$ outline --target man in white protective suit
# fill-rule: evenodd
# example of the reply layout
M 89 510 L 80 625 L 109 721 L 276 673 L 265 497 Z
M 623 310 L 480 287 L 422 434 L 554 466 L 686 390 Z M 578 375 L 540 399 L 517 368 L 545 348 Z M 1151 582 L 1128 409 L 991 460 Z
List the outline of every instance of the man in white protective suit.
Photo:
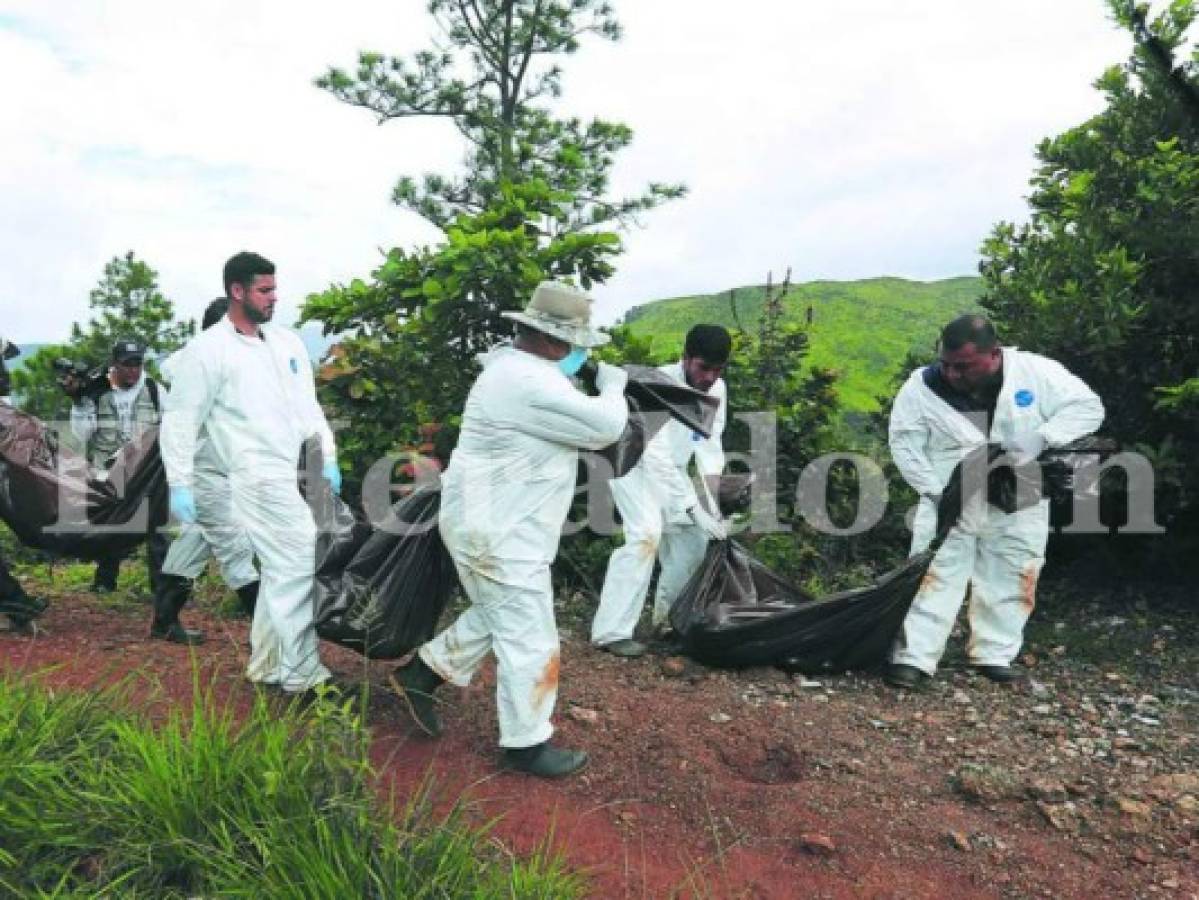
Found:
M 184 524 L 169 547 L 154 596 L 154 612 L 150 632 L 151 637 L 177 643 L 197 644 L 203 641 L 202 633 L 184 627 L 179 618 L 180 612 L 192 595 L 194 580 L 204 572 L 210 555 L 218 561 L 223 581 L 238 594 L 243 613 L 253 615 L 259 584 L 251 546 L 243 528 L 232 520 L 232 500 L 226 475 L 212 448 L 206 430 L 202 428 L 197 438 L 197 450 L 193 473 L 194 478 L 197 522 Z M 229 306 L 228 298 L 220 297 L 210 303 L 202 317 L 202 329 L 206 331 L 225 317 Z M 160 369 L 169 386 L 174 379 L 174 371 L 183 348 L 164 361 Z M 163 408 L 170 409 L 171 398 L 166 394 Z
M 726 536 L 725 526 L 708 508 L 718 512 L 707 489 L 708 478 L 719 478 L 724 466 L 722 436 L 727 418 L 727 387 L 721 376 L 731 349 L 731 336 L 721 325 L 695 325 L 686 335 L 682 360 L 659 369 L 674 379 L 719 399 L 711 435 L 707 439 L 671 418 L 649 442 L 639 463 L 626 475 L 610 482 L 612 494 L 623 523 L 624 544 L 611 554 L 591 634 L 591 643 L 620 657 L 639 657 L 647 651 L 646 645 L 632 638 L 642 609 L 657 557 L 661 565 L 652 611 L 652 624 L 656 631 L 664 628 L 671 605 L 702 562 L 710 539 L 721 540 Z M 688 469 L 694 457 L 709 507 L 700 501 Z
M 499 345 L 482 358 L 483 369 L 466 399 L 459 439 L 443 478 L 439 528 L 471 605 L 449 628 L 421 647 L 410 662 L 396 670 L 391 682 L 419 726 L 432 737 L 441 733 L 433 692 L 446 681 L 464 688 L 490 651 L 497 658 L 497 703 L 503 766 L 546 778 L 576 773 L 588 760 L 584 752 L 556 747 L 550 742 L 560 663 L 550 572 L 576 483 L 579 449 L 600 449 L 618 440 L 628 420 L 625 372 L 600 362 L 596 383 L 600 395 L 590 398 L 570 382 L 588 356 L 588 349 L 606 343 L 609 337 L 590 327 L 591 298 L 565 285 L 545 281 L 537 287 L 524 312 L 503 314 L 517 322 L 515 343 Z
M 889 443 L 894 462 L 907 482 L 922 496 L 913 521 L 912 555 L 923 551 L 934 537 L 939 497 L 955 466 L 972 450 L 989 441 L 1004 446 L 1008 463 L 1028 465 L 1048 447 L 1060 447 L 1097 430 L 1105 411 L 1097 394 L 1059 363 L 1036 354 L 1000 346 L 993 326 L 982 316 L 966 314 L 942 329 L 940 362 L 912 373 L 897 395 L 890 418 Z M 1043 563 L 1049 528 L 1049 500 L 1010 514 L 988 504 L 983 496 L 963 510 L 962 517 L 937 552 L 896 639 L 884 680 L 895 687 L 914 688 L 935 672 L 968 586 L 970 590 L 968 660 L 973 669 L 993 682 L 1010 684 L 1022 676 L 1011 664 L 1021 648 L 1023 628 L 1035 604 L 1036 583 Z
M 228 477 L 232 520 L 242 527 L 260 567 L 260 588 L 251 630 L 251 655 L 246 674 L 252 682 L 278 686 L 288 693 L 307 692 L 331 677 L 319 657 L 313 615 L 316 525 L 297 485 L 297 467 L 302 445 L 312 436 L 320 438 L 324 476 L 336 493 L 341 489 L 333 436 L 316 398 L 313 372 L 304 344 L 294 331 L 270 323 L 276 302 L 275 266 L 258 254 L 242 252 L 229 259 L 224 268 L 224 286 L 231 303 L 226 317 L 193 339 L 174 367 L 171 402 L 162 424 L 161 447 L 169 486 L 171 513 L 184 524 L 197 522 L 195 459 L 201 430 L 205 431 L 215 459 Z

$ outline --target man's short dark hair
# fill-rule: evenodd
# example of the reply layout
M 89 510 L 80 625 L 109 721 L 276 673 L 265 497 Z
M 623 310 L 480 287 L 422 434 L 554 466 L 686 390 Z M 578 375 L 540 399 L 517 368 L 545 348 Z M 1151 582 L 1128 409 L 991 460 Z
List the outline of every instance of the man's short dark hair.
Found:
M 227 313 L 229 305 L 229 298 L 223 296 L 215 299 L 210 302 L 205 311 L 202 318 L 202 330 L 206 330 L 224 317 Z
M 231 285 L 238 284 L 247 289 L 252 285 L 257 275 L 275 275 L 275 265 L 270 261 L 256 253 L 243 251 L 233 256 L 226 262 L 223 272 L 223 283 L 227 297 L 232 295 Z
M 968 314 L 957 317 L 942 329 L 940 341 L 942 349 L 951 352 L 959 350 L 967 344 L 974 344 L 979 351 L 989 351 L 998 345 L 998 337 L 993 326 L 984 316 L 976 314 Z
M 711 365 L 724 365 L 728 360 L 731 350 L 731 335 L 724 326 L 709 324 L 700 324 L 692 327 L 686 335 L 683 354 L 687 358 L 697 357 Z

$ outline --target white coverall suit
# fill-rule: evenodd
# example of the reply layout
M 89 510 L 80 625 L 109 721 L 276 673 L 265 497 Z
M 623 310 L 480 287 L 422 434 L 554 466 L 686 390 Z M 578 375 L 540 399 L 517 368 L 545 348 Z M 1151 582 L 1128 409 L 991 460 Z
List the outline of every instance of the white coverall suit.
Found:
M 232 500 L 228 481 L 203 426 L 198 434 L 193 483 L 197 514 L 197 522 L 183 524 L 171 544 L 162 570 L 165 574 L 191 579 L 199 577 L 205 571 L 209 554 L 217 560 L 223 580 L 235 591 L 257 580 L 259 576 L 253 562 L 253 551 L 243 529 L 232 520 Z M 181 349 L 163 362 L 161 371 L 168 384 L 173 382 Z M 163 409 L 169 411 L 171 402 L 169 393 L 163 395 Z
M 195 460 L 201 428 L 206 430 L 218 468 L 228 474 L 233 521 L 242 527 L 261 566 L 260 588 L 251 633 L 251 655 L 246 674 L 251 681 L 279 685 L 288 692 L 303 691 L 331 677 L 319 658 L 313 615 L 316 526 L 297 486 L 297 467 L 302 445 L 310 436 L 319 435 L 324 460 L 336 459 L 333 436 L 317 401 L 311 364 L 301 339 L 289 329 L 268 323 L 260 326 L 261 338 L 241 335 L 227 317 L 192 339 L 175 366 L 171 403 L 163 422 L 160 442 L 169 485 L 198 489 Z
M 688 468 L 693 456 L 705 488 L 708 476 L 720 476 L 724 466 L 722 436 L 727 418 L 727 386 L 721 378 L 707 392 L 719 400 L 710 438 L 705 439 L 672 417 L 649 442 L 642 458 L 627 475 L 610 482 L 613 497 L 623 522 L 625 543 L 611 554 L 591 634 L 592 643 L 600 646 L 631 638 L 641 613 L 656 558 L 662 563 L 654 599 L 651 623 L 656 627 L 666 622 L 671 605 L 702 562 L 707 549 L 708 537 L 687 512 L 699 501 Z M 681 383 L 686 383 L 681 362 L 658 369 Z
M 554 362 L 504 344 L 484 355 L 482 372 L 467 397 L 459 440 L 443 478 L 439 528 L 471 605 L 450 627 L 419 649 L 419 657 L 445 681 L 465 687 L 490 650 L 497 658 L 497 700 L 501 747 L 527 748 L 549 740 L 559 672 L 559 643 L 554 616 L 550 569 L 577 482 L 578 449 L 599 449 L 619 439 L 629 416 L 623 392 L 627 377 L 622 370 L 601 364 L 597 381 L 599 396 L 592 399 L 575 388 Z
M 896 639 L 890 661 L 933 674 L 942 655 L 966 591 L 970 586 L 968 659 L 972 665 L 1009 666 L 1021 649 L 1023 628 L 1035 604 L 1036 582 L 1043 564 L 1049 526 L 1049 500 L 1008 515 L 979 497 L 963 514 L 938 551 Z M 897 395 L 890 418 L 889 441 L 892 457 L 905 480 L 922 495 L 913 524 L 912 556 L 926 549 L 935 534 L 937 511 L 932 495 L 940 496 L 955 466 L 973 449 L 988 441 L 1008 446 L 1014 437 L 1036 431 L 1049 447 L 1062 446 L 1093 432 L 1101 425 L 1105 411 L 1097 394 L 1059 363 L 1029 352 L 1003 347 L 1003 378 L 989 434 L 984 436 L 985 412 L 968 418 L 934 393 L 924 381 L 922 369 L 913 373 Z

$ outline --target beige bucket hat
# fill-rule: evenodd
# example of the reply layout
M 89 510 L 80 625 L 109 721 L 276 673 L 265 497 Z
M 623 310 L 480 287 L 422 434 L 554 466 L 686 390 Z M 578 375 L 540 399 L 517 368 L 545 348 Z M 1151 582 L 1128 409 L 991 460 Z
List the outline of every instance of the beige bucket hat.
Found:
M 591 326 L 592 298 L 568 285 L 551 281 L 543 281 L 536 288 L 524 311 L 520 312 L 503 312 L 503 316 L 559 339 L 580 347 L 597 347 L 608 343 L 610 339 L 608 335 Z

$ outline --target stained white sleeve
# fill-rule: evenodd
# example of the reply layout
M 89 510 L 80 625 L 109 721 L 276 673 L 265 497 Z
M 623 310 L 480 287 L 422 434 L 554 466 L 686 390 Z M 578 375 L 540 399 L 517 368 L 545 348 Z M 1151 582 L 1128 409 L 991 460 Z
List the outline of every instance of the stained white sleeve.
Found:
M 648 477 L 648 482 L 653 485 L 658 495 L 663 498 L 664 511 L 667 521 L 677 521 L 698 502 L 695 487 L 685 468 L 676 465 L 673 448 L 677 441 L 690 439 L 691 433 L 684 425 L 669 419 L 647 445 L 639 465 L 643 466 Z
M 308 425 L 307 434 L 318 436 L 321 444 L 322 458 L 326 462 L 336 460 L 337 451 L 335 437 L 317 397 L 314 373 L 310 364 L 307 370 L 307 376 L 304 380 L 303 401 L 305 405 L 304 412 Z M 308 360 L 307 351 L 298 335 L 296 340 L 303 355 L 303 360 Z
M 1079 378 L 1071 373 L 1062 364 L 1050 359 L 1040 358 L 1036 361 L 1044 395 L 1043 411 L 1048 419 L 1037 430 L 1050 447 L 1060 447 L 1096 431 L 1102 424 L 1105 412 L 1102 402 L 1096 393 Z
M 722 442 L 722 437 L 727 421 L 727 389 L 724 382 L 720 380 L 713 391 L 719 402 L 714 419 L 710 437 L 700 442 L 695 453 L 696 466 L 701 476 L 719 476 L 723 471 L 725 463 Z
M 518 423 L 520 430 L 547 440 L 584 449 L 600 449 L 613 443 L 621 437 L 628 420 L 628 407 L 625 399 L 623 382 L 615 381 L 602 388 L 599 396 L 589 397 L 581 392 L 565 379 L 560 377 L 550 377 L 530 384 L 532 393 L 526 416 Z
M 212 409 L 218 385 L 217 366 L 214 361 L 204 358 L 201 353 L 188 353 L 172 368 L 173 382 L 169 400 L 165 405 L 160 431 L 160 449 L 169 485 L 193 487 L 194 460 L 199 432 Z
M 90 398 L 86 397 L 71 406 L 69 421 L 71 431 L 80 448 L 80 453 L 86 453 L 88 444 L 97 427 L 97 411 L 95 401 Z
M 917 392 L 922 386 L 910 379 L 901 389 L 894 402 L 889 420 L 888 439 L 891 455 L 904 480 L 920 494 L 939 494 L 943 489 L 927 452 L 930 430 Z

